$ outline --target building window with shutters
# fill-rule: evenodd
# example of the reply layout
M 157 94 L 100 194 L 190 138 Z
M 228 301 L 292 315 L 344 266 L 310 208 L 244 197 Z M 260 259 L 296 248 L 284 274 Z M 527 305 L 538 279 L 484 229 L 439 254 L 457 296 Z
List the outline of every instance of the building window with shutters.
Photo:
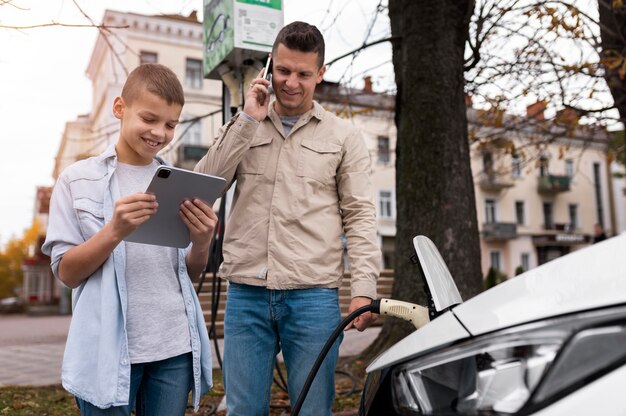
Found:
M 377 141 L 377 160 L 379 164 L 388 164 L 390 161 L 390 147 L 389 138 L 384 136 L 378 136 Z
M 389 190 L 379 190 L 379 212 L 380 218 L 385 218 L 390 219 L 395 218 L 394 207 L 395 209 L 395 204 L 393 192 Z
M 568 178 L 573 178 L 574 174 L 574 161 L 571 159 L 566 159 L 565 162 L 565 173 Z
M 185 144 L 194 145 L 202 145 L 202 119 L 197 119 L 193 121 L 181 123 L 180 129 L 182 135 L 183 135 L 182 139 Z M 188 119 L 194 119 L 194 116 L 189 116 Z
M 569 231 L 573 231 L 577 229 L 579 227 L 578 210 L 578 205 L 576 204 L 570 204 L 568 205 L 569 217 Z
M 493 223 L 497 222 L 496 204 L 496 200 L 488 198 L 489 199 L 485 199 L 485 223 Z
M 153 52 L 144 51 L 140 51 L 140 64 L 149 63 L 157 63 L 158 61 L 157 53 Z
M 521 256 L 521 264 L 522 268 L 524 271 L 528 271 L 530 268 L 530 254 L 528 253 L 522 253 Z
M 518 155 L 513 155 L 512 158 L 512 177 L 515 179 L 520 178 L 522 173 L 522 158 Z
M 549 161 L 547 157 L 545 156 L 541 156 L 538 161 L 539 165 L 540 176 L 543 177 L 547 177 L 549 174 Z
M 202 61 L 197 59 L 187 58 L 186 61 L 186 65 L 185 86 L 195 89 L 201 89 L 203 81 L 202 70 Z
M 548 230 L 554 229 L 553 210 L 553 206 L 552 203 L 548 202 L 544 202 L 543 204 L 544 222 L 544 227 L 547 231 Z
M 516 224 L 519 225 L 525 225 L 525 206 L 524 201 L 515 201 L 515 206 Z
M 494 269 L 500 271 L 502 270 L 501 257 L 501 253 L 498 251 L 491 251 L 490 254 L 490 266 Z

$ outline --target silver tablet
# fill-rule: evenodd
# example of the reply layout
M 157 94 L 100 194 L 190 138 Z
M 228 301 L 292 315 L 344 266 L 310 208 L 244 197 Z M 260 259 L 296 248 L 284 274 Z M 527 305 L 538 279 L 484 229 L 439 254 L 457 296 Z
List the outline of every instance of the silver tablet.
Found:
M 156 213 L 125 238 L 124 241 L 181 248 L 187 247 L 190 243 L 189 231 L 179 215 L 180 205 L 184 200 L 197 198 L 212 206 L 217 198 L 224 189 L 226 183 L 223 178 L 204 174 L 169 166 L 159 166 L 152 179 L 146 191 L 155 195 L 159 205 Z

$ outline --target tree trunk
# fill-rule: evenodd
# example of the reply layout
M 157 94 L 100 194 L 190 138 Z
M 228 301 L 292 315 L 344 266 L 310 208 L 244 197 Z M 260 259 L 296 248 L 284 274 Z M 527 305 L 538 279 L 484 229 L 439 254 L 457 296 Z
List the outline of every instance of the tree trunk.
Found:
M 392 34 L 402 39 L 393 43 L 393 60 L 397 86 L 396 107 L 397 144 L 396 149 L 396 183 L 397 209 L 395 251 L 395 277 L 392 298 L 426 305 L 422 281 L 418 274 L 418 268 L 408 260 L 414 254 L 412 239 L 417 235 L 425 235 L 434 241 L 446 262 L 463 298 L 467 299 L 479 293 L 482 288 L 480 249 L 473 182 L 470 163 L 466 110 L 464 95 L 464 65 L 463 56 L 469 21 L 474 5 L 473 0 L 389 0 L 389 12 Z M 387 318 L 384 323 L 380 336 L 364 353 L 363 358 L 370 359 L 412 331 L 413 327 L 397 319 Z
M 598 0 L 599 6 L 600 29 L 602 53 L 604 59 L 611 57 L 621 57 L 622 60 L 619 66 L 612 68 L 605 66 L 605 78 L 614 100 L 614 103 L 619 113 L 621 121 L 626 124 L 626 78 L 623 72 L 620 75 L 620 69 L 626 68 L 626 7 L 612 8 L 612 0 Z

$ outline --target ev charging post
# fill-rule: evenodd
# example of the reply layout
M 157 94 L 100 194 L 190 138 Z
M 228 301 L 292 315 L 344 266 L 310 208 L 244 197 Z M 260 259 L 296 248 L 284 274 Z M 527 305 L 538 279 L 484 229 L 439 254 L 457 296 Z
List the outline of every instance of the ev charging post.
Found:
M 243 86 L 247 86 L 257 75 L 272 47 L 274 40 L 284 23 L 283 0 L 204 0 L 204 10 L 203 37 L 204 41 L 203 64 L 204 77 L 211 79 L 222 79 L 230 94 L 225 99 L 231 102 L 223 108 L 237 108 L 242 104 Z M 227 121 L 226 111 L 224 116 Z
M 258 74 L 271 50 L 276 37 L 283 26 L 284 19 L 283 10 L 283 0 L 204 0 L 203 39 L 203 78 L 222 80 L 222 119 L 223 125 L 232 117 L 243 103 L 244 90 Z M 215 318 L 221 290 L 217 270 L 221 257 L 221 244 L 223 240 L 227 207 L 226 200 L 232 193 L 232 189 L 222 196 L 218 213 L 218 228 L 212 240 L 208 263 L 213 271 L 211 329 L 215 328 Z M 222 364 L 216 337 L 214 337 L 216 352 L 221 368 Z M 225 396 L 219 409 L 225 409 Z

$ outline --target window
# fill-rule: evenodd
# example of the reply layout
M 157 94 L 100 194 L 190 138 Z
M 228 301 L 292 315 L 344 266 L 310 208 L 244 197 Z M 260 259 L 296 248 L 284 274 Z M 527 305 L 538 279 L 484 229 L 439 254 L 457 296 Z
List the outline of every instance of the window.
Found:
M 154 52 L 140 51 L 140 64 L 149 63 L 157 63 L 157 53 Z
M 386 269 L 394 269 L 395 266 L 394 261 L 395 253 L 394 255 L 395 249 L 395 237 L 390 237 L 382 236 L 381 246 L 381 250 L 383 258 L 383 267 Z
M 202 61 L 196 59 L 186 58 L 186 66 L 185 85 L 190 88 L 201 89 L 202 87 L 203 78 Z
M 549 163 L 548 158 L 544 156 L 541 156 L 539 160 L 539 164 L 540 174 L 541 178 L 549 175 L 549 169 L 548 171 Z
M 518 155 L 513 155 L 512 158 L 512 177 L 515 178 L 519 178 L 521 177 L 522 167 L 522 160 L 520 156 Z
M 198 145 L 202 144 L 202 120 L 196 120 L 192 122 L 186 122 L 182 123 L 180 128 L 184 136 L 182 138 L 184 143 L 191 145 Z M 190 119 L 193 117 L 189 117 Z
M 578 228 L 578 208 L 577 204 L 569 204 L 568 208 L 569 214 L 569 225 L 570 231 L 572 231 Z
M 389 138 L 384 136 L 379 136 L 377 139 L 377 161 L 382 164 L 386 164 L 390 162 L 390 151 Z
M 519 225 L 525 225 L 525 208 L 524 201 L 515 201 L 515 206 L 516 224 Z
M 493 269 L 498 270 L 502 270 L 501 257 L 501 253 L 498 251 L 491 251 L 490 254 L 490 265 Z
M 491 176 L 494 172 L 493 160 L 493 156 L 491 152 L 484 152 L 483 155 L 483 169 L 486 174 Z
M 379 190 L 379 213 L 381 218 L 394 218 L 394 214 L 393 210 L 395 204 L 392 191 L 386 190 Z
M 547 229 L 552 229 L 554 228 L 552 203 L 548 202 L 544 202 L 543 204 L 544 222 L 544 228 Z
M 565 162 L 565 172 L 567 177 L 572 178 L 574 175 L 574 164 L 572 159 L 566 159 Z
M 496 221 L 496 200 L 492 199 L 485 199 L 485 222 L 488 223 L 495 223 Z
M 528 271 L 530 268 L 530 254 L 528 253 L 522 253 L 521 256 L 521 265 L 524 271 Z
M 604 229 L 604 218 L 601 187 L 601 180 L 600 165 L 598 162 L 594 162 L 593 165 L 594 189 L 595 198 L 596 202 L 596 207 L 597 223 L 601 225 Z

